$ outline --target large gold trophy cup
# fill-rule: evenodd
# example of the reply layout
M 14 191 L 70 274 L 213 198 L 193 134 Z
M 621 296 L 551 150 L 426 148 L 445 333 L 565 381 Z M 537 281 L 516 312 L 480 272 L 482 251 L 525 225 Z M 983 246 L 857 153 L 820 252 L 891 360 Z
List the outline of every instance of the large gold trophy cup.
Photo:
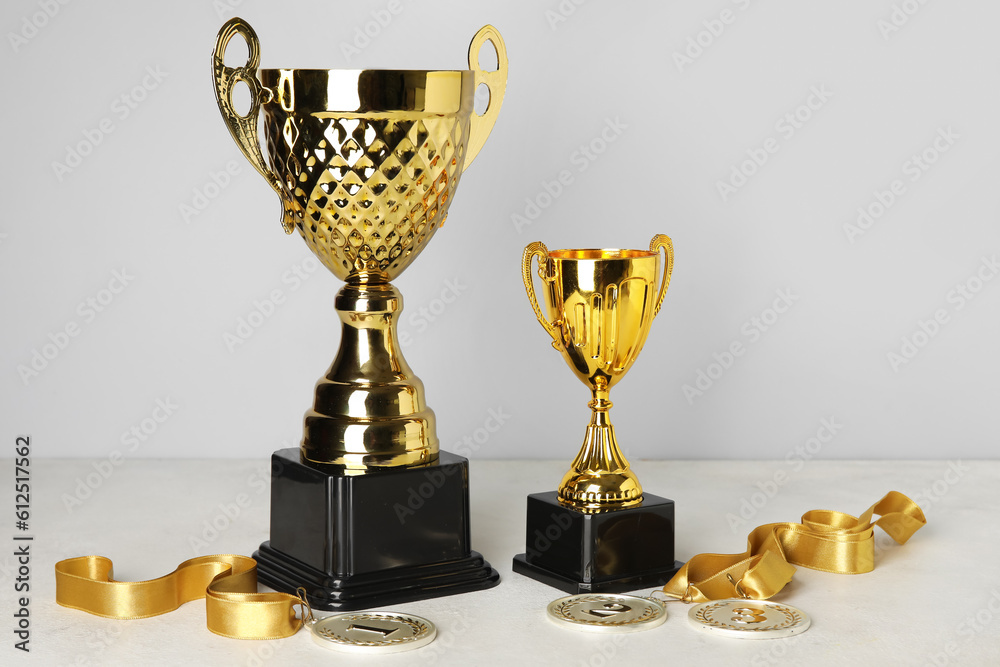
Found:
M 439 450 L 434 415 L 425 402 L 423 386 L 402 357 L 396 331 L 403 297 L 391 283 L 416 257 L 443 223 L 462 174 L 483 147 L 499 112 L 506 84 L 507 60 L 503 39 L 491 25 L 479 30 L 469 48 L 469 71 L 258 69 L 260 48 L 256 34 L 244 20 L 235 17 L 221 28 L 212 60 L 216 95 L 224 119 L 240 150 L 280 197 L 285 233 L 299 232 L 310 249 L 333 274 L 345 282 L 334 303 L 343 327 L 339 351 L 327 374 L 316 385 L 314 407 L 306 413 L 301 450 L 278 450 L 272 460 L 271 539 L 256 552 L 261 582 L 286 592 L 304 586 L 314 607 L 330 609 L 351 609 L 485 588 L 498 583 L 498 575 L 469 545 L 467 459 Z M 238 34 L 247 42 L 250 57 L 243 67 L 229 67 L 223 62 L 227 45 Z M 251 107 L 245 115 L 235 111 L 233 88 L 242 82 L 250 89 Z M 479 65 L 479 51 L 488 41 L 497 52 L 498 70 L 485 72 Z M 474 112 L 475 91 L 483 83 L 490 89 L 489 106 L 482 116 Z M 267 161 L 258 136 L 258 116 L 262 110 Z
M 619 447 L 609 417 L 611 388 L 629 371 L 642 349 L 665 296 L 673 268 L 673 246 L 668 236 L 656 235 L 647 250 L 603 249 L 548 250 L 542 242 L 531 243 L 524 251 L 522 265 L 524 285 L 536 317 L 572 370 L 592 391 L 591 416 L 582 447 L 555 492 L 529 495 L 525 553 L 515 557 L 514 570 L 570 592 L 616 592 L 667 582 L 680 566 L 673 558 L 674 502 L 645 493 Z M 534 289 L 532 266 L 535 256 L 540 260 L 538 274 L 542 281 L 543 313 Z M 661 272 L 659 254 L 665 251 L 665 265 Z

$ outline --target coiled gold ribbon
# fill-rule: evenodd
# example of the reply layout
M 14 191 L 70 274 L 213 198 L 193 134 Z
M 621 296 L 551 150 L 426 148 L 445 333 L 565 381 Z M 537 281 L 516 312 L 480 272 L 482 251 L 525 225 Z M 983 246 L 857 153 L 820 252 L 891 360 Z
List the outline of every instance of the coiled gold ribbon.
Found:
M 194 558 L 183 562 L 172 572 L 160 578 L 138 582 L 121 582 L 113 580 L 113 565 L 110 559 L 100 556 L 85 556 L 58 561 L 55 566 L 57 604 L 113 619 L 140 619 L 167 613 L 187 602 L 202 598 L 206 599 L 207 628 L 214 633 L 236 639 L 273 639 L 291 636 L 300 628 L 309 614 L 303 590 L 298 597 L 282 593 L 257 593 L 257 565 L 253 559 L 239 555 L 221 554 Z M 302 617 L 296 617 L 295 608 L 303 604 Z
M 801 523 L 775 523 L 759 526 L 748 535 L 748 550 L 741 554 L 700 554 L 691 558 L 663 588 L 664 595 L 688 602 L 701 602 L 734 597 L 734 588 L 737 596 L 749 599 L 768 599 L 782 589 L 792 578 L 796 565 L 833 573 L 856 574 L 874 570 L 874 526 L 878 525 L 898 543 L 903 544 L 927 522 L 919 506 L 902 493 L 891 491 L 859 517 L 828 510 L 812 510 L 803 515 Z M 877 521 L 871 521 L 874 514 L 881 515 Z

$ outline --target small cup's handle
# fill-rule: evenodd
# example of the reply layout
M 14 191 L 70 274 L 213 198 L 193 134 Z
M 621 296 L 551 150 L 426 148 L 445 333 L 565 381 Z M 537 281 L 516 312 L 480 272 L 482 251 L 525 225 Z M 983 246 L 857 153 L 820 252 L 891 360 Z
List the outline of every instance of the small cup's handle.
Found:
M 475 72 L 475 86 L 477 90 L 481 84 L 486 83 L 490 97 L 488 106 L 484 114 L 480 115 L 473 111 L 470 124 L 470 135 L 463 170 L 468 168 L 483 147 L 496 121 L 504 98 L 508 68 L 508 60 L 504 42 L 499 32 L 491 25 L 486 25 L 477 32 L 469 47 L 469 68 Z M 485 71 L 481 69 L 479 61 L 479 51 L 487 40 L 492 43 L 497 55 L 498 69 L 494 71 Z
M 654 311 L 654 317 L 658 314 L 664 299 L 671 278 L 674 259 L 674 253 L 671 239 L 668 236 L 661 234 L 654 236 L 650 243 L 650 251 L 658 254 L 661 249 L 665 250 L 665 265 L 658 296 Z
M 280 179 L 267 167 L 261 150 L 257 128 L 260 106 L 270 98 L 270 92 L 263 88 L 256 74 L 259 63 L 260 47 L 258 37 L 250 25 L 239 17 L 234 17 L 225 23 L 219 31 L 213 58 L 213 70 L 216 96 L 220 111 L 231 134 L 243 154 L 252 165 L 267 181 L 279 196 L 283 198 Z M 237 68 L 227 67 L 224 63 L 225 52 L 229 42 L 237 34 L 241 35 L 248 46 L 249 56 L 245 65 Z M 251 107 L 244 117 L 235 110 L 232 99 L 233 87 L 240 81 L 246 84 L 251 94 Z M 283 214 L 282 223 L 286 233 L 292 233 L 293 227 Z
M 536 297 L 531 270 L 533 257 L 539 256 L 539 276 L 545 281 L 553 281 L 556 277 L 546 271 L 548 263 L 548 250 L 542 242 L 533 242 L 526 247 L 523 253 L 522 266 L 522 276 L 526 292 L 537 319 L 542 326 L 553 339 L 552 345 L 556 350 L 561 350 L 561 339 L 558 327 L 558 323 L 554 324 L 549 322 L 542 313 Z

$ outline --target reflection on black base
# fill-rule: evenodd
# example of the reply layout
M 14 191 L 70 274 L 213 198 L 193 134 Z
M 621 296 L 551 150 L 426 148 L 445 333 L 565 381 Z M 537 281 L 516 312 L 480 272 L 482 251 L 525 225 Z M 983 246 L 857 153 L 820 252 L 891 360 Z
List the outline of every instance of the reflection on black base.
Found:
M 526 538 L 526 553 L 515 556 L 513 564 L 514 571 L 570 593 L 607 592 L 623 592 L 666 583 L 684 563 L 674 560 L 674 501 L 646 493 L 639 507 L 589 514 L 563 506 L 558 502 L 556 491 L 528 495 Z
M 259 582 L 277 590 L 294 594 L 297 587 L 305 587 L 311 607 L 327 610 L 354 610 L 490 588 L 499 582 L 499 575 L 469 544 L 468 459 L 442 451 L 437 463 L 417 468 L 394 468 L 358 475 L 330 472 L 300 462 L 298 448 L 278 450 L 272 457 L 271 538 L 252 555 L 258 562 Z

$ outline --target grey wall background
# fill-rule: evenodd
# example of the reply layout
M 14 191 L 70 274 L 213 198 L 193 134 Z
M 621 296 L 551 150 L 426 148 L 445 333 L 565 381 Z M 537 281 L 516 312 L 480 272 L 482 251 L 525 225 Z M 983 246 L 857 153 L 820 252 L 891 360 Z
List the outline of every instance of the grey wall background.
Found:
M 535 322 L 520 282 L 520 252 L 530 240 L 556 247 L 645 247 L 654 232 L 672 235 L 677 255 L 672 287 L 638 364 L 612 394 L 620 443 L 632 458 L 918 458 L 995 456 L 1000 314 L 998 196 L 1000 5 L 985 1 L 919 3 L 915 0 L 644 2 L 263 2 L 259 0 L 161 3 L 17 1 L 3 3 L 4 149 L 0 230 L 0 401 L 3 438 L 30 432 L 38 456 L 128 457 L 261 457 L 297 442 L 314 383 L 332 360 L 340 333 L 331 301 L 340 284 L 313 261 L 301 238 L 281 233 L 276 196 L 242 158 L 219 117 L 208 62 L 219 26 L 234 14 L 249 20 L 261 37 L 263 66 L 463 68 L 468 41 L 483 23 L 494 23 L 505 37 L 511 63 L 506 102 L 490 140 L 462 182 L 446 226 L 397 283 L 405 295 L 405 352 L 438 416 L 441 445 L 482 458 L 571 458 L 582 440 L 589 398 Z M 274 311 L 239 345 L 225 341 L 258 308 Z M 565 170 L 572 181 L 555 197 L 545 187 Z

